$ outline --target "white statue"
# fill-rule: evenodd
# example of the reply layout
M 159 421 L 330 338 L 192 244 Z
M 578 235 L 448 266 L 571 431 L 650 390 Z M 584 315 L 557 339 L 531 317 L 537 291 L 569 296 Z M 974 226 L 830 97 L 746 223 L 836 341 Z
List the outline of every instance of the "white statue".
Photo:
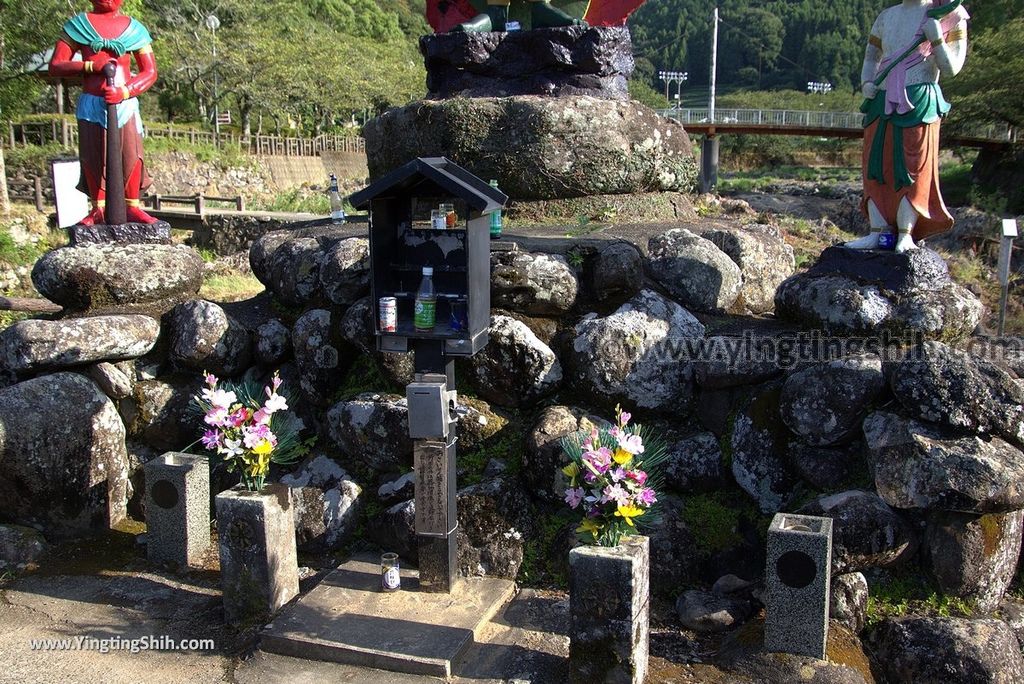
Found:
M 963 67 L 967 49 L 967 14 L 959 0 L 946 4 L 938 0 L 903 0 L 900 4 L 883 10 L 872 25 L 861 74 L 864 118 L 864 142 L 862 166 L 864 193 L 862 208 L 870 222 L 870 234 L 845 244 L 852 249 L 877 249 L 883 232 L 898 231 L 895 250 L 900 253 L 916 248 L 915 242 L 952 228 L 953 220 L 944 204 L 939 188 L 939 124 L 950 108 L 938 86 L 939 76 L 955 76 Z

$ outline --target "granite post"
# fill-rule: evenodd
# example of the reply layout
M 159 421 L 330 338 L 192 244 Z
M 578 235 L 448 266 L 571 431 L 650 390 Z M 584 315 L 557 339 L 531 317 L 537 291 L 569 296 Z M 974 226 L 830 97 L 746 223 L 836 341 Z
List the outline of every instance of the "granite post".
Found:
M 209 462 L 206 457 L 174 452 L 168 452 L 144 464 L 146 495 L 147 555 L 152 563 L 171 563 L 183 567 L 200 564 L 211 543 L 210 526 L 210 491 Z
M 616 547 L 582 546 L 570 551 L 570 681 L 574 684 L 595 684 L 599 682 L 616 682 L 642 684 L 647 673 L 649 650 L 649 541 L 646 536 L 625 537 Z
M 765 649 L 770 652 L 782 652 L 822 659 L 826 653 L 829 622 L 832 522 L 831 518 L 777 513 L 769 527 L 767 540 Z
M 219 539 L 219 549 L 225 617 L 227 624 L 245 625 L 266 621 L 274 612 L 297 595 L 299 588 L 294 515 L 290 487 L 280 484 L 269 484 L 257 492 L 246 491 L 239 486 L 218 494 L 215 499 Z

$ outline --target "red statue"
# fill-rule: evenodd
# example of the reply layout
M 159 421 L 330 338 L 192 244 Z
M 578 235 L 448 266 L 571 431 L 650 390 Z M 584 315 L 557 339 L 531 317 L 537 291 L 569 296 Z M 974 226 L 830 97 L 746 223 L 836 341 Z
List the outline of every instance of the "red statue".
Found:
M 94 208 L 81 222 L 87 226 L 116 222 L 106 215 L 107 175 L 123 178 L 126 222 L 152 224 L 158 221 L 141 209 L 140 195 L 151 183 L 142 159 L 142 127 L 137 96 L 151 87 L 157 78 L 157 70 L 149 33 L 140 22 L 121 13 L 122 0 L 92 0 L 93 11 L 79 14 L 65 23 L 49 65 L 49 73 L 56 78 L 83 78 L 83 92 L 79 98 L 76 113 L 79 130 L 79 142 L 82 177 L 79 188 L 90 196 Z M 119 144 L 121 163 L 120 173 L 113 173 L 106 166 L 108 115 L 111 123 L 119 126 Z M 76 52 L 81 52 L 82 61 L 72 61 Z M 108 70 L 109 80 L 104 74 L 104 68 L 112 63 L 114 67 Z M 138 73 L 131 73 L 132 56 Z

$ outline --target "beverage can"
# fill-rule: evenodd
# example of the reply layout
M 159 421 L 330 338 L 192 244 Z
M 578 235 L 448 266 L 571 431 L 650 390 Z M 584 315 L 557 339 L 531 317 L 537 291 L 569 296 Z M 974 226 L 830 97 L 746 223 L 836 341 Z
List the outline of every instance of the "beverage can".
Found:
M 432 331 L 435 325 L 436 315 L 436 299 L 417 298 L 415 302 L 414 311 L 414 326 L 417 331 L 426 332 Z
M 397 332 L 397 299 L 394 297 L 381 297 L 379 301 L 379 324 L 381 332 Z
M 878 249 L 891 250 L 895 249 L 896 237 L 892 232 L 884 231 L 879 234 L 879 238 Z

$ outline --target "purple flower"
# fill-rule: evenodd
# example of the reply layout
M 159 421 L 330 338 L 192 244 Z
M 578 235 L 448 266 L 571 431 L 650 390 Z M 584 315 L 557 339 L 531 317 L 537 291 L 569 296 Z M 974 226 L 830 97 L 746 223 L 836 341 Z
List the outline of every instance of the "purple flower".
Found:
M 583 456 L 584 460 L 588 462 L 598 473 L 602 474 L 606 472 L 611 465 L 612 457 L 612 453 L 607 447 L 603 447 L 595 451 L 588 451 Z
M 217 427 L 224 426 L 228 417 L 228 412 L 227 408 L 219 406 L 214 406 L 204 415 L 204 422 L 209 425 Z
M 606 486 L 602 494 L 602 502 L 615 501 L 617 505 L 624 506 L 629 503 L 629 495 L 623 487 L 618 484 Z
M 636 497 L 637 502 L 642 505 L 648 507 L 657 501 L 654 490 L 651 488 L 643 488 Z
M 612 482 L 616 483 L 623 480 L 627 477 L 627 473 L 621 466 L 616 468 L 612 469 L 610 475 Z
M 573 510 L 577 508 L 583 500 L 585 492 L 583 488 L 569 488 L 565 490 L 565 500 Z
M 205 431 L 201 440 L 206 449 L 214 449 L 220 445 L 221 435 L 219 431 L 215 430 L 209 430 Z
M 619 424 L 624 427 L 629 421 L 631 418 L 631 414 L 625 411 L 621 411 L 619 417 Z

